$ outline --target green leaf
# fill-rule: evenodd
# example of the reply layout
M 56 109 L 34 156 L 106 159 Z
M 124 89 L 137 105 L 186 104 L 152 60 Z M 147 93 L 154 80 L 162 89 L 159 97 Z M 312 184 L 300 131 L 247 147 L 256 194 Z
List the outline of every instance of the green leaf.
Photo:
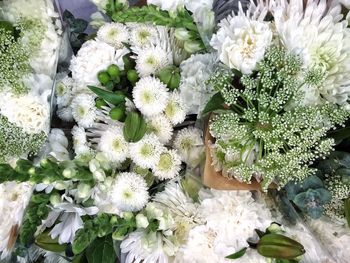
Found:
M 70 30 L 75 33 L 83 33 L 86 29 L 88 25 L 88 22 L 82 19 L 77 18 L 79 19 L 74 19 L 70 25 Z
M 349 198 L 345 200 L 344 208 L 345 212 L 345 216 L 347 221 L 348 227 L 350 227 L 350 198 Z
M 225 258 L 230 259 L 237 259 L 241 257 L 246 253 L 247 249 L 247 247 L 244 248 L 236 252 L 235 253 L 225 257 Z
M 36 237 L 35 242 L 36 245 L 41 248 L 48 251 L 56 252 L 60 253 L 65 251 L 67 247 L 67 244 L 59 244 L 58 241 L 58 237 L 54 239 L 52 239 L 49 233 L 51 231 L 45 231 L 38 236 Z
M 97 238 L 89 247 L 86 251 L 86 255 L 88 262 L 89 263 L 115 263 L 117 258 L 113 245 L 113 241 L 111 235 L 100 238 Z
M 205 115 L 215 110 L 221 109 L 225 109 L 224 106 L 223 107 L 225 101 L 220 92 L 219 92 L 212 96 L 212 97 L 208 102 L 205 107 L 202 113 L 202 115 Z
M 335 141 L 340 141 L 346 139 L 350 137 L 350 127 L 344 127 L 346 128 L 339 129 L 335 131 L 329 132 L 329 136 L 333 138 L 334 138 Z
M 312 175 L 305 179 L 303 186 L 304 190 L 313 189 L 323 188 L 324 186 L 324 185 L 321 179 L 315 175 Z
M 63 13 L 63 17 L 62 15 L 63 20 L 68 22 L 69 24 L 69 22 L 74 20 L 75 18 L 73 14 L 67 10 L 66 9 Z
M 99 97 L 112 104 L 116 106 L 125 101 L 125 95 L 122 95 L 107 91 L 97 87 L 92 86 L 88 86 L 88 88 L 92 91 Z

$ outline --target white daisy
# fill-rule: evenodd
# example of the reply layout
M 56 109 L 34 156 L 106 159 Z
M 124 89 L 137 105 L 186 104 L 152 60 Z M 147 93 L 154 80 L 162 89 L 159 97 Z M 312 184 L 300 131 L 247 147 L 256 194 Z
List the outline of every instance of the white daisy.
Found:
M 97 113 L 96 112 L 97 110 L 95 106 L 95 98 L 93 95 L 87 94 L 81 93 L 83 94 L 78 94 L 72 101 L 72 102 L 70 106 L 72 110 L 72 114 L 76 122 L 80 125 L 85 128 L 90 127 L 92 126 L 96 118 Z
M 117 49 L 120 49 L 124 47 L 123 43 L 128 43 L 129 38 L 129 34 L 128 30 L 126 26 L 120 23 L 115 23 L 111 22 L 113 23 L 107 23 L 105 24 L 101 27 L 100 28 L 97 33 L 97 38 L 102 41 L 108 44 L 109 44 Z
M 116 177 L 115 181 L 111 190 L 112 192 L 112 196 L 113 204 L 114 202 L 120 211 L 124 212 L 135 212 L 140 210 L 147 204 L 149 197 L 147 185 L 146 181 L 139 175 L 135 173 L 131 173 L 125 172 L 126 173 L 121 173 Z
M 73 119 L 72 111 L 71 107 L 63 107 L 58 109 L 57 108 L 56 114 L 57 112 L 57 115 L 60 119 L 64 121 L 69 122 L 73 121 L 74 117 Z
M 60 107 L 64 107 L 68 105 L 70 103 L 71 99 L 71 94 L 74 83 L 73 79 L 67 76 L 66 76 L 56 84 L 56 88 L 55 92 L 57 97 L 57 105 Z
M 143 77 L 156 74 L 162 69 L 167 66 L 171 64 L 171 62 L 169 58 L 170 54 L 169 54 L 164 50 L 161 48 L 157 46 L 151 46 L 153 47 L 143 48 L 133 48 L 134 53 L 138 54 L 137 55 L 136 60 L 136 69 L 138 73 L 141 77 Z
M 136 23 L 138 24 L 130 24 L 129 27 L 131 32 L 130 33 L 130 41 L 132 46 L 140 47 L 144 47 L 152 45 L 151 44 L 157 36 L 157 31 L 155 27 L 151 25 L 141 24 Z
M 125 141 L 121 127 L 111 126 L 102 134 L 97 147 L 101 152 L 103 152 L 110 162 L 117 163 L 121 163 L 127 159 L 128 155 L 128 143 Z
M 181 169 L 181 159 L 177 152 L 174 150 L 164 150 L 160 155 L 160 156 L 159 160 L 157 164 L 154 168 L 154 175 L 161 180 L 170 179 L 174 178 L 174 177 L 178 176 Z
M 212 47 L 218 51 L 220 61 L 231 68 L 235 68 L 245 74 L 250 74 L 256 67 L 257 63 L 263 59 L 265 51 L 272 41 L 272 33 L 268 22 L 263 21 L 264 15 L 259 16 L 257 20 L 251 18 L 248 10 L 246 14 L 242 11 L 242 7 L 240 4 L 238 14 L 230 16 L 222 20 L 219 24 L 219 29 L 212 39 L 211 42 Z
M 146 77 L 139 80 L 133 90 L 133 97 L 135 105 L 141 112 L 143 114 L 147 116 L 151 116 L 156 115 L 162 112 L 165 108 L 168 100 L 169 94 L 167 91 L 166 87 L 160 80 L 153 77 Z
M 148 132 L 156 134 L 159 139 L 160 142 L 164 144 L 168 143 L 171 140 L 173 132 L 173 127 L 170 122 L 164 115 L 160 114 L 146 119 L 147 126 Z
M 173 147 L 178 150 L 182 160 L 188 164 L 193 167 L 197 166 L 201 160 L 204 153 L 204 146 L 202 136 L 202 132 L 198 129 L 193 127 L 189 127 L 183 129 L 178 132 L 175 138 L 174 142 Z
M 159 162 L 160 154 L 161 154 L 163 149 L 163 145 L 159 142 L 158 138 L 153 134 L 148 134 L 150 135 L 145 135 L 141 140 L 135 143 L 131 143 L 129 148 L 130 152 L 130 156 L 131 156 L 135 164 L 141 167 L 142 168 L 152 168 Z
M 174 126 L 181 123 L 185 120 L 186 116 L 186 111 L 184 107 L 184 104 L 181 99 L 178 92 L 174 91 L 175 92 L 172 92 L 165 109 L 164 112 L 166 116 L 171 122 Z

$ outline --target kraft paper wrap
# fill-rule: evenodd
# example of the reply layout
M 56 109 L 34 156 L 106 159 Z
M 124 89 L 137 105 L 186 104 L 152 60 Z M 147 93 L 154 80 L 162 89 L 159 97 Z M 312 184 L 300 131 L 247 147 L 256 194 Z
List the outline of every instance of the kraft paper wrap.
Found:
M 205 128 L 205 146 L 206 160 L 204 169 L 203 182 L 206 186 L 214 189 L 221 190 L 261 190 L 261 185 L 254 178 L 250 184 L 240 182 L 233 178 L 228 178 L 223 176 L 221 172 L 217 172 L 212 165 L 212 159 L 209 146 L 209 141 L 214 142 L 215 140 L 211 135 L 209 131 L 209 120 Z M 275 185 L 270 185 L 269 188 L 275 188 Z

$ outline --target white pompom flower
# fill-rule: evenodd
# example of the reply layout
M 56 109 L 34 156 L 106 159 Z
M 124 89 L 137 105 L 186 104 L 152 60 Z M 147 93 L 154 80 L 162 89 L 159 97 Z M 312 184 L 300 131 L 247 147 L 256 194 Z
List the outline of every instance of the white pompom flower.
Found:
M 138 73 L 141 77 L 144 77 L 157 74 L 160 70 L 167 66 L 171 64 L 171 54 L 166 51 L 157 45 L 156 47 L 152 46 L 153 47 L 145 48 L 133 48 L 134 53 L 138 54 L 137 55 L 136 60 L 136 69 Z
M 185 109 L 183 101 L 181 99 L 179 94 L 175 90 L 171 95 L 164 111 L 166 116 L 171 122 L 174 126 L 181 123 L 185 120 L 186 116 L 186 109 Z
M 130 156 L 131 156 L 134 163 L 142 168 L 153 168 L 158 162 L 161 154 L 164 148 L 163 147 L 156 135 L 152 134 L 149 134 L 144 136 L 141 140 L 135 143 L 131 143 L 129 148 L 130 152 Z
M 135 173 L 130 173 L 126 172 L 124 173 L 120 173 L 116 178 L 111 190 L 112 194 L 112 200 L 113 202 L 121 212 L 135 212 L 141 210 L 147 203 L 149 199 L 147 184 L 145 180 L 139 175 Z
M 160 155 L 159 161 L 155 167 L 154 168 L 154 175 L 161 180 L 170 179 L 174 178 L 174 177 L 178 176 L 181 169 L 181 158 L 175 150 L 164 150 Z
M 133 97 L 135 105 L 141 112 L 143 114 L 149 117 L 160 114 L 165 108 L 168 101 L 169 94 L 167 91 L 166 87 L 160 80 L 153 77 L 146 77 L 139 80 L 133 90 Z
M 103 132 L 99 141 L 98 145 L 98 149 L 105 154 L 105 155 L 110 162 L 117 163 L 121 163 L 127 159 L 128 155 L 128 143 L 125 141 L 122 130 L 120 127 L 114 126 L 110 126 L 107 130 Z
M 156 134 L 159 139 L 160 142 L 164 144 L 168 143 L 171 139 L 173 134 L 173 127 L 169 120 L 162 114 L 159 115 L 150 117 L 146 119 L 147 127 L 148 131 L 152 133 Z
M 157 38 L 158 34 L 156 27 L 152 26 L 153 25 L 139 24 L 131 24 L 130 26 L 129 24 L 130 34 L 130 42 L 132 46 L 141 47 L 145 47 L 150 46 L 153 41 Z
M 105 24 L 101 27 L 100 28 L 97 33 L 97 38 L 102 41 L 116 48 L 116 49 L 120 49 L 123 48 L 124 44 L 122 43 L 128 43 L 129 39 L 129 34 L 128 30 L 126 26 L 120 23 L 115 23 L 111 22 L 113 23 L 107 23 Z
M 72 114 L 76 122 L 81 126 L 85 128 L 91 127 L 93 124 L 97 116 L 97 110 L 95 106 L 95 99 L 94 95 L 87 94 L 81 93 L 83 94 L 79 94 L 73 99 L 71 104 Z

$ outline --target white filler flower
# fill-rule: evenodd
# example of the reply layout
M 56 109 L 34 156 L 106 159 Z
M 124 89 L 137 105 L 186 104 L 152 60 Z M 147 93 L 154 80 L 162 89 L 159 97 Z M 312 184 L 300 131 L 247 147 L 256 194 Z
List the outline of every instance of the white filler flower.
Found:
M 124 173 L 120 173 L 116 178 L 111 190 L 112 192 L 112 200 L 116 205 L 119 210 L 123 212 L 135 212 L 141 210 L 147 203 L 149 198 L 147 184 L 145 180 L 139 175 L 135 173 L 130 173 L 126 172 Z

